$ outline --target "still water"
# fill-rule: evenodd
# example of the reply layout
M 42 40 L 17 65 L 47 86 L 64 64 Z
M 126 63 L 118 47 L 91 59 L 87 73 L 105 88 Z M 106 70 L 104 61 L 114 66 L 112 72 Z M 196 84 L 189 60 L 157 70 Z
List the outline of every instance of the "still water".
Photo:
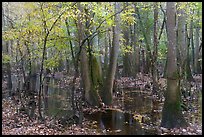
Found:
M 134 118 L 133 114 L 127 113 L 118 110 L 114 110 L 108 109 L 102 112 L 98 112 L 91 114 L 86 114 L 85 112 L 85 117 L 89 119 L 90 120 L 96 121 L 97 125 L 97 127 L 103 134 L 112 135 L 148 135 L 146 134 L 152 135 L 150 134 L 155 134 L 155 131 L 148 130 L 144 129 L 139 121 Z
M 51 78 L 48 84 L 48 94 L 47 103 L 48 104 L 44 105 L 48 107 L 44 109 L 48 111 L 46 111 L 46 115 L 53 117 L 55 117 L 59 118 L 66 115 L 70 115 L 72 114 L 71 101 L 71 92 L 69 88 L 64 88 L 60 87 L 60 80 L 55 79 Z
M 84 117 L 89 120 L 92 121 L 96 121 L 97 123 L 97 127 L 96 127 L 102 134 L 119 135 L 123 134 L 130 135 L 134 135 L 155 134 L 155 131 L 149 131 L 143 128 L 141 124 L 142 121 L 134 118 L 133 113 L 144 114 L 146 114 L 151 113 L 153 106 L 151 99 L 147 97 L 139 92 L 131 91 L 124 91 L 124 97 L 115 99 L 114 100 L 113 106 L 120 106 L 120 107 L 122 111 L 116 110 L 106 110 L 102 112 L 98 112 L 90 114 L 86 113 L 84 113 Z M 43 110 L 43 115 L 46 116 L 52 117 L 59 118 L 72 115 L 71 100 L 71 92 L 70 87 L 65 87 L 61 86 L 63 82 L 59 79 L 51 78 L 50 77 L 47 84 L 43 83 L 45 88 L 46 84 L 48 89 L 48 94 L 44 96 L 44 100 L 42 105 L 44 112 Z M 39 77 L 37 77 L 36 82 L 36 89 L 39 89 Z M 14 77 L 12 81 L 17 81 Z M 22 82 L 20 85 L 22 86 Z
M 120 105 L 121 109 L 116 109 L 114 110 L 108 109 L 102 112 L 97 112 L 90 114 L 84 112 L 84 117 L 89 120 L 94 121 L 96 121 L 98 130 L 104 134 L 117 135 L 125 134 L 128 135 L 138 135 L 155 134 L 157 133 L 153 130 L 147 130 L 143 128 L 142 122 L 146 122 L 146 124 L 150 124 L 150 121 L 144 120 L 147 117 L 151 117 L 150 113 L 151 114 L 153 107 L 152 99 L 148 97 L 144 94 L 141 94 L 141 92 L 133 91 L 124 91 L 124 97 L 122 98 L 115 99 L 114 104 L 115 106 Z M 67 88 L 60 88 L 60 81 L 55 79 L 50 79 L 50 81 L 48 87 L 48 102 L 47 106 L 48 106 L 46 115 L 54 117 L 61 117 L 66 115 L 70 115 L 72 113 L 71 108 L 71 91 Z M 134 117 L 133 113 L 137 113 L 140 117 L 140 113 L 142 118 L 138 119 Z M 156 114 L 159 115 L 161 114 Z
M 85 112 L 84 115 L 85 118 L 91 121 L 95 121 L 98 131 L 104 134 L 111 135 L 151 135 L 157 134 L 156 130 L 152 128 L 145 128 L 144 129 L 145 125 L 158 126 L 161 120 L 161 110 L 163 104 L 157 101 L 151 97 L 151 94 L 145 93 L 142 91 L 133 90 L 133 91 L 128 90 L 124 90 L 124 96 L 120 97 L 114 98 L 113 105 L 118 107 L 121 109 L 107 109 L 103 111 L 94 112 L 90 114 Z M 60 118 L 60 117 L 72 115 L 71 100 L 71 91 L 69 87 L 62 87 L 60 79 L 49 78 L 48 87 L 48 94 L 46 97 L 47 101 L 43 105 L 44 110 L 44 115 Z M 36 87 L 38 90 L 39 86 L 39 81 L 37 77 Z M 202 122 L 202 115 L 198 117 Z M 199 103 L 202 99 L 202 93 L 201 95 L 201 100 L 199 97 Z M 202 103 L 200 103 L 202 107 Z M 201 111 L 202 113 L 202 108 Z

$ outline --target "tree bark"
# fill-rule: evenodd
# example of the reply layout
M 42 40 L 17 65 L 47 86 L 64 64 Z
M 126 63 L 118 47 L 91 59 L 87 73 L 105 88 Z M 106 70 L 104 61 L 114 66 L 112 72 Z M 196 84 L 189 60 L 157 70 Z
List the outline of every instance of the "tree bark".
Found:
M 167 16 L 167 31 L 168 47 L 167 60 L 168 58 L 167 65 L 167 89 L 165 92 L 165 100 L 162 112 L 162 118 L 161 125 L 162 127 L 171 128 L 186 127 L 188 124 L 185 120 L 182 113 L 181 108 L 181 98 L 180 87 L 180 83 L 178 75 L 177 65 L 176 54 L 176 36 L 175 17 L 175 12 L 176 14 L 175 6 L 175 2 L 167 2 L 167 12 L 166 10 Z
M 113 45 L 111 51 L 110 58 L 110 62 L 108 71 L 106 79 L 104 83 L 105 89 L 104 88 L 103 93 L 104 91 L 102 99 L 105 104 L 107 105 L 111 105 L 112 103 L 113 88 L 113 84 L 116 70 L 118 54 L 119 54 L 119 43 L 120 35 L 119 37 L 120 31 L 120 17 L 118 13 L 116 16 L 115 14 L 115 26 L 113 28 Z M 116 14 L 119 10 L 120 12 L 121 3 L 119 2 L 115 2 L 115 12 Z
M 186 79 L 189 81 L 194 81 L 194 79 L 192 75 L 192 72 L 190 66 L 190 50 L 189 52 L 190 48 L 190 38 L 187 38 L 187 47 L 188 45 L 187 50 L 187 54 L 186 65 L 186 69 L 185 67 L 186 71 Z
M 185 72 L 186 59 L 187 55 L 187 51 L 186 36 L 185 21 L 186 23 L 185 18 L 185 12 L 183 8 L 181 9 L 179 9 L 178 12 L 178 31 L 177 35 L 178 33 L 177 40 L 178 54 L 178 58 L 180 73 L 182 77 Z M 179 2 L 178 4 L 179 8 L 183 3 Z
M 191 54 L 192 66 L 192 71 L 194 74 L 195 70 L 195 54 L 194 41 L 193 27 L 193 22 L 194 24 L 193 19 L 191 19 L 190 24 L 190 35 L 189 33 L 190 39 L 190 44 L 192 49 L 191 52 L 192 56 Z
M 157 75 L 158 77 L 157 64 L 158 48 L 158 40 L 157 35 L 158 31 L 157 33 L 158 18 L 158 3 L 156 2 L 154 2 L 154 37 L 153 35 L 154 43 L 154 47 L 153 54 L 152 58 L 153 56 L 152 63 L 152 71 L 153 87 L 153 92 L 157 92 L 157 91 L 159 87 L 158 86 L 158 82 L 157 84 L 158 80 L 158 79 Z
M 200 60 L 199 62 L 200 57 L 199 59 L 200 51 L 199 49 L 200 43 L 199 37 L 200 33 L 200 26 L 198 25 L 199 21 L 199 20 L 196 21 L 197 25 L 196 23 L 195 39 L 195 73 L 198 74 L 202 73 L 201 70 L 200 63 L 199 65 Z M 200 13 L 199 15 L 199 10 L 197 14 L 199 18 Z
M 109 46 L 108 42 L 109 44 L 108 39 L 108 33 L 110 32 L 106 32 L 105 35 L 105 51 L 104 55 L 105 53 L 104 58 L 104 63 L 103 67 L 104 65 L 103 70 L 103 74 L 104 76 L 103 78 L 104 80 L 107 72 L 108 64 L 108 44 Z
M 124 76 L 128 77 L 132 75 L 131 66 L 130 53 L 128 52 L 127 51 L 123 57 L 123 76 Z M 130 41 L 129 43 L 130 39 L 129 32 L 130 31 L 129 28 L 127 28 L 125 27 L 123 31 L 124 35 L 125 42 L 124 43 L 126 49 L 128 45 L 129 47 L 130 45 Z M 126 24 L 127 27 L 128 24 Z
M 82 80 L 83 89 L 85 92 L 85 97 L 88 102 L 90 99 L 89 93 L 91 88 L 91 83 L 89 75 L 89 66 L 87 54 L 85 45 L 82 45 L 82 42 L 84 38 L 84 27 L 82 23 L 83 14 L 82 16 L 83 9 L 80 3 L 77 3 L 77 6 L 80 12 L 81 12 L 78 16 L 78 26 L 77 24 L 78 30 L 78 37 L 79 47 L 81 48 L 80 61 L 81 76 Z M 83 117 L 83 111 L 82 113 L 80 109 L 79 124 L 80 123 L 81 125 Z M 81 104 L 82 103 L 81 101 L 83 100 L 80 100 Z
M 135 72 L 134 70 L 135 74 L 135 77 L 140 70 L 140 49 L 138 44 L 137 43 L 138 38 L 137 37 L 137 25 L 135 22 L 134 25 L 133 40 L 132 38 L 135 53 L 135 58 L 134 56 L 135 60 L 135 64 L 134 62 L 135 66 L 134 65 L 135 68 Z
M 9 25 L 9 21 L 5 18 L 5 14 L 7 14 L 8 18 L 10 16 L 9 11 L 9 7 L 8 9 L 9 4 L 8 2 L 6 6 L 5 4 L 5 9 L 3 6 L 2 9 L 2 17 L 3 15 L 2 20 L 2 29 L 5 30 L 7 26 L 7 28 L 11 27 Z M 12 92 L 12 86 L 11 71 L 11 65 L 10 60 L 9 62 L 5 64 L 6 68 L 6 72 L 8 77 L 7 78 L 7 87 L 9 91 L 9 96 L 11 96 Z M 9 52 L 12 45 L 11 46 L 11 41 L 6 41 L 4 46 L 3 47 L 3 52 L 5 52 L 5 54 L 10 55 L 11 53 Z

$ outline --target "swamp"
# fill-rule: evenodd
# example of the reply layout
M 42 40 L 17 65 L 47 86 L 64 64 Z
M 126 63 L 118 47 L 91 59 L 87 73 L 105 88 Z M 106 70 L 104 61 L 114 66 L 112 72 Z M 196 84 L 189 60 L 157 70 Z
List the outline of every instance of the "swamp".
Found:
M 197 2 L 2 2 L 2 135 L 202 135 L 202 2 Z

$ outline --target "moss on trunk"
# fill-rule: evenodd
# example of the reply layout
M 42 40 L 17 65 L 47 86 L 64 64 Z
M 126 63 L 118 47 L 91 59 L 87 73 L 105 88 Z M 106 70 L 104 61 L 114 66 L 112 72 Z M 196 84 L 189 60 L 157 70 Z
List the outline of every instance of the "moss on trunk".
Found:
M 168 78 L 167 83 L 167 89 L 165 95 L 165 100 L 162 112 L 162 120 L 161 125 L 162 127 L 171 128 L 185 127 L 189 125 L 188 124 L 185 120 L 182 113 L 181 106 L 181 100 L 180 89 L 180 85 L 179 80 L 169 80 Z
M 90 96 L 90 100 L 89 101 L 91 105 L 98 106 L 100 105 L 100 98 L 99 93 L 101 89 L 102 83 L 102 79 L 100 67 L 96 57 L 92 56 L 92 62 L 91 60 L 92 65 L 89 67 L 91 67 L 90 71 L 89 75 L 90 73 L 91 84 L 91 88 L 89 96 Z

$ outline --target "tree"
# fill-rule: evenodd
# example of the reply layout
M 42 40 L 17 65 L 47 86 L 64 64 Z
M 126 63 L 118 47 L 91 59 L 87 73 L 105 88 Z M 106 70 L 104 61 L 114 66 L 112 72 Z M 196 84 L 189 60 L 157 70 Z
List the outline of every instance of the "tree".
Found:
M 43 26 L 44 31 L 43 44 L 42 58 L 40 72 L 40 85 L 38 93 L 38 99 L 39 97 L 38 104 L 38 110 L 40 119 L 42 119 L 41 108 L 41 102 L 42 86 L 42 78 L 44 67 L 44 62 L 46 58 L 46 54 L 48 37 L 50 34 L 50 33 L 55 25 L 56 23 L 60 18 L 63 14 L 65 12 L 63 12 L 59 15 L 51 26 L 52 27 L 48 28 L 47 23 L 45 16 L 44 9 L 43 5 L 45 4 L 41 3 L 40 4 L 40 9 L 42 13 L 42 18 L 43 18 L 42 20 L 43 24 L 44 28 Z
M 186 62 L 187 54 L 186 50 L 187 52 L 186 36 L 186 28 L 185 30 L 186 24 L 186 16 L 185 12 L 183 8 L 181 8 L 184 3 L 180 3 L 179 1 L 178 6 L 178 22 L 177 39 L 178 54 L 178 58 L 180 73 L 182 76 L 185 74 L 186 66 L 185 68 Z
M 113 84 L 116 70 L 117 60 L 119 52 L 119 48 L 120 30 L 120 17 L 118 13 L 116 16 L 115 14 L 115 21 L 114 19 L 115 25 L 113 28 L 113 41 L 110 58 L 108 70 L 107 74 L 106 79 L 104 82 L 104 89 L 102 94 L 103 94 L 102 100 L 106 105 L 110 105 L 112 102 L 113 88 Z M 115 11 L 116 13 L 120 11 L 121 3 L 119 2 L 115 2 Z
M 129 24 L 128 20 L 125 20 L 124 24 L 123 25 L 124 44 L 124 48 L 125 52 L 123 58 L 123 76 L 129 77 L 127 76 L 132 76 L 132 63 L 131 56 L 132 54 L 130 50 L 133 47 L 131 47 L 132 45 L 131 40 L 132 42 L 131 30 L 132 32 L 130 25 L 132 24 Z M 128 6 L 128 2 L 125 2 L 125 6 Z
M 167 17 L 167 39 L 168 43 L 167 64 L 167 88 L 165 92 L 165 100 L 162 112 L 162 117 L 161 126 L 164 127 L 169 128 L 180 127 L 184 127 L 188 125 L 183 116 L 181 108 L 181 97 L 180 88 L 179 73 L 177 68 L 176 49 L 176 26 L 175 14 L 176 16 L 175 2 L 167 2 L 167 7 L 166 11 Z
M 200 45 L 200 41 L 199 38 L 200 34 L 200 30 L 199 19 L 196 20 L 196 25 L 195 40 L 195 72 L 198 74 L 202 73 L 201 72 L 200 59 L 199 61 L 200 57 L 200 47 L 199 49 Z M 198 17 L 200 16 L 200 12 L 198 9 L 197 13 Z
M 144 71 L 147 75 L 151 70 L 152 66 L 152 54 L 150 44 L 151 46 L 151 33 L 150 29 L 151 25 L 151 21 L 149 17 L 151 8 L 142 8 L 143 11 L 144 9 L 144 14 L 146 17 L 145 23 L 143 20 L 142 17 L 143 17 L 140 11 L 139 6 L 140 8 L 139 3 L 136 3 L 135 9 L 136 11 L 137 16 L 139 21 L 140 29 L 142 33 L 145 44 L 145 50 L 142 51 L 142 54 L 146 53 L 145 65 L 143 62 L 144 70 Z M 147 25 L 145 27 L 144 23 L 145 24 Z
M 24 107 L 29 114 L 30 118 L 35 116 L 35 111 L 38 107 L 38 114 L 42 119 L 47 113 L 43 113 L 43 107 L 48 108 L 48 94 L 52 93 L 48 90 L 50 85 L 47 85 L 53 78 L 61 81 L 63 76 L 64 82 L 71 85 L 67 93 L 71 90 L 71 100 L 68 95 L 66 101 L 72 105 L 72 114 L 76 117 L 79 113 L 79 122 L 81 125 L 83 118 L 83 102 L 87 105 L 101 107 L 112 104 L 113 98 L 121 95 L 119 91 L 113 96 L 119 77 L 119 70 L 123 69 L 123 76 L 132 77 L 136 77 L 135 84 L 140 84 L 137 80 L 141 75 L 137 72 L 141 72 L 148 74 L 140 80 L 152 75 L 153 87 L 153 94 L 160 89 L 158 82 L 158 70 L 163 70 L 163 64 L 166 60 L 165 68 L 167 81 L 167 89 L 165 93 L 165 101 L 162 114 L 162 121 L 161 126 L 168 127 L 179 127 L 188 125 L 183 116 L 181 110 L 181 97 L 180 90 L 184 77 L 189 80 L 193 79 L 192 70 L 194 73 L 194 64 L 196 73 L 201 73 L 202 50 L 202 22 L 200 22 L 202 15 L 201 10 L 203 5 L 195 2 L 191 3 L 167 3 L 167 13 L 165 3 L 152 2 L 150 3 L 134 2 L 114 3 L 92 2 L 94 3 L 82 2 L 78 3 L 72 2 L 62 2 L 48 3 L 35 2 L 10 3 L 4 2 L 2 10 L 2 62 L 3 67 L 2 71 L 5 76 L 1 79 L 7 84 L 8 92 L 11 96 L 14 91 L 19 91 L 21 107 Z M 37 95 L 37 99 L 34 93 L 28 97 L 23 94 L 29 94 L 35 90 Z M 30 101 L 38 101 L 38 105 L 34 103 L 29 106 Z M 64 73 L 64 69 L 67 69 L 67 74 Z M 134 86 L 133 81 L 129 85 Z M 70 110 L 69 105 L 66 109 Z
M 156 92 L 158 89 L 158 82 L 157 84 L 158 79 L 157 64 L 158 48 L 158 40 L 157 35 L 158 19 L 158 3 L 156 2 L 154 2 L 154 37 L 153 35 L 154 41 L 154 48 L 152 58 L 153 56 L 152 62 L 152 66 L 151 70 L 152 68 L 151 74 L 152 72 L 153 86 L 153 92 Z
M 185 65 L 186 69 L 186 79 L 189 81 L 194 81 L 194 79 L 192 75 L 191 64 L 190 49 L 190 44 L 193 49 L 192 50 L 194 51 L 193 39 L 193 35 L 192 32 L 193 34 L 192 21 L 193 23 L 192 19 L 190 23 L 190 27 L 189 36 L 187 32 L 186 34 L 186 37 L 187 41 L 186 39 L 187 43 L 187 56 L 186 67 Z M 187 24 L 186 26 L 186 32 L 187 30 Z M 194 56 L 194 54 L 191 55 Z
M 135 76 L 139 71 L 140 73 L 140 48 L 138 42 L 138 38 L 139 34 L 137 34 L 138 30 L 137 26 L 138 26 L 136 22 L 135 21 L 134 25 L 133 40 L 132 38 L 133 42 L 133 43 L 135 50 L 134 48 L 135 54 L 134 56 L 136 56 L 132 59 L 135 59 L 135 65 L 134 63 L 135 72 Z M 134 10 L 136 10 L 136 5 L 134 5 Z M 135 17 L 136 19 L 136 16 Z
M 10 41 L 3 41 L 5 40 L 2 41 L 3 45 L 2 43 L 3 47 L 3 52 L 5 56 L 6 54 L 6 58 L 4 58 L 3 65 L 5 65 L 6 69 L 7 77 L 8 75 L 7 81 L 7 85 L 9 92 L 9 96 L 11 96 L 12 92 L 12 86 L 11 71 L 11 57 L 8 55 L 11 54 L 11 48 L 12 44 L 10 39 Z M 10 19 L 9 3 L 3 3 L 4 5 L 2 6 L 4 6 L 2 10 L 3 14 L 2 12 L 2 28 L 4 32 L 6 29 L 10 29 L 12 26 L 11 22 L 9 21 Z

